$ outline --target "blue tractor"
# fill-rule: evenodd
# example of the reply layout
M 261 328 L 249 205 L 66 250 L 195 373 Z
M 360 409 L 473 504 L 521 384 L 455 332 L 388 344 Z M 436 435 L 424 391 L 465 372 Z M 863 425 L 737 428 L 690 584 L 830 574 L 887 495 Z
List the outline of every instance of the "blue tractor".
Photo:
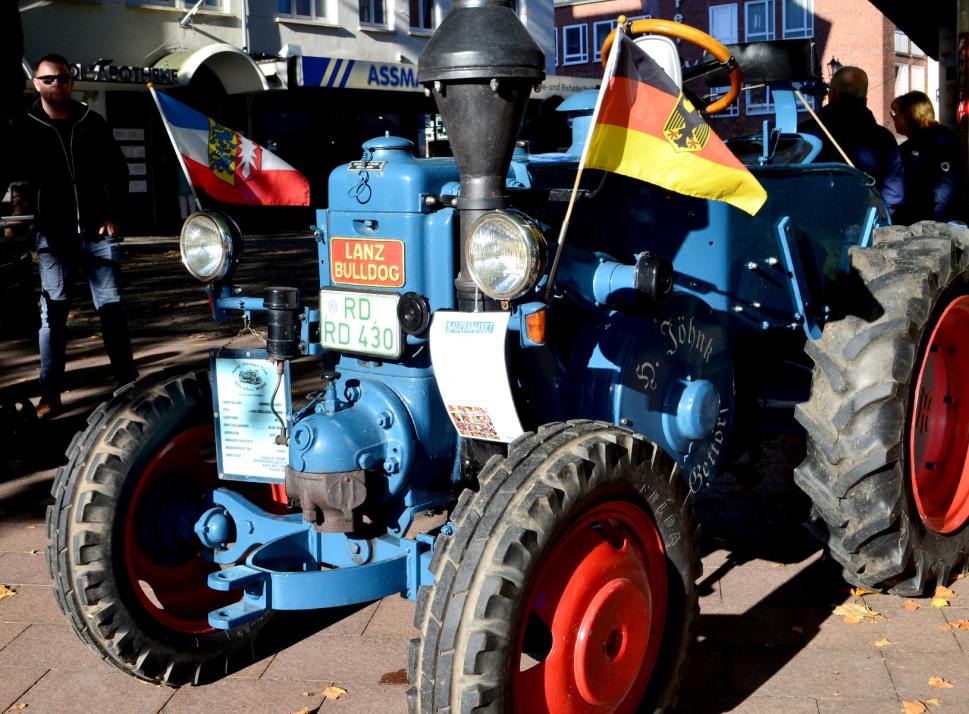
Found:
M 964 565 L 969 551 L 969 478 L 963 471 L 969 430 L 957 365 L 961 348 L 969 349 L 969 261 L 966 230 L 934 224 L 895 228 L 866 175 L 845 165 L 813 163 L 819 142 L 798 133 L 790 81 L 811 53 L 799 42 L 748 47 L 748 80 L 774 82 L 777 124 L 732 145 L 766 189 L 769 201 L 753 219 L 725 203 L 690 198 L 614 174 L 586 172 L 564 248 L 554 244 L 576 173 L 577 151 L 532 156 L 514 143 L 531 89 L 543 79 L 544 58 L 505 0 L 457 0 L 421 56 L 419 75 L 443 114 L 454 158 L 416 158 L 410 141 L 387 135 L 365 143 L 363 158 L 331 172 L 329 209 L 318 213 L 319 292 L 305 304 L 295 288 L 269 287 L 262 296 L 240 294 L 231 281 L 243 240 L 229 218 L 210 211 L 190 216 L 181 235 L 184 265 L 206 286 L 216 320 L 240 314 L 267 325 L 266 349 L 215 352 L 208 372 L 153 375 L 122 390 L 93 414 L 56 479 L 48 520 L 48 560 L 59 603 L 80 637 L 108 662 L 141 679 L 173 685 L 211 680 L 242 664 L 273 611 L 329 608 L 399 594 L 417 601 L 418 636 L 409 649 L 410 711 L 622 712 L 671 706 L 697 610 L 698 532 L 691 496 L 770 429 L 805 428 L 808 454 L 794 478 L 813 500 L 812 522 L 852 583 L 907 594 L 919 593 Z M 301 404 L 290 403 L 289 364 L 295 357 L 320 360 L 324 384 Z M 672 35 L 732 54 L 708 36 L 672 23 L 646 21 L 630 31 Z M 580 146 L 590 120 L 578 100 L 567 103 Z M 676 45 L 660 36 L 648 51 L 675 57 Z M 721 69 L 738 89 L 744 58 Z

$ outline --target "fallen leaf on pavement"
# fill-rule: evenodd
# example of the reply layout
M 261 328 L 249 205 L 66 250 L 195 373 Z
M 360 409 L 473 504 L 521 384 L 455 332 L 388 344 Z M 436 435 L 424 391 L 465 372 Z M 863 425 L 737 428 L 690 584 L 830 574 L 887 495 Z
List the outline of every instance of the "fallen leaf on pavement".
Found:
M 27 708 L 27 703 L 20 702 L 15 704 L 10 707 L 10 709 L 18 710 L 22 710 Z
M 891 641 L 887 639 L 882 639 L 875 641 L 873 644 L 877 647 L 883 647 L 887 646 L 891 644 Z
M 311 710 L 309 708 L 305 707 L 293 713 L 294 714 L 312 714 Z M 317 710 L 319 709 L 315 710 L 313 711 L 319 711 Z
M 5 598 L 14 596 L 16 593 L 16 591 L 4 585 L 0 584 L 0 600 Z
M 926 703 L 933 706 L 940 706 L 941 704 L 941 700 L 937 698 L 932 698 L 934 699 L 927 699 Z
M 948 600 L 940 597 L 936 597 L 931 600 L 931 607 L 936 608 L 941 608 L 948 607 L 950 604 Z
M 952 683 L 945 679 L 937 676 L 932 676 L 928 678 L 928 683 L 931 687 L 939 689 L 949 689 L 955 687 Z
M 323 692 L 324 700 L 336 700 L 347 694 L 347 690 L 336 686 L 328 686 Z
M 950 589 L 941 585 L 937 585 L 935 592 L 934 597 L 939 598 L 952 598 L 957 597 L 957 593 Z
M 969 630 L 969 620 L 965 619 L 956 619 L 944 626 L 944 629 L 948 631 L 955 629 Z
M 833 614 L 843 616 L 846 624 L 857 624 L 864 621 L 871 622 L 888 619 L 884 616 L 861 603 L 846 603 L 838 606 L 835 610 Z
M 902 710 L 903 714 L 924 714 L 927 710 L 924 704 L 916 700 L 902 700 Z
M 915 611 L 921 608 L 919 604 L 908 598 L 903 605 L 905 609 L 911 611 Z
M 869 594 L 876 594 L 876 591 L 869 590 L 865 588 L 861 587 L 855 587 L 848 590 L 852 596 L 858 597 Z

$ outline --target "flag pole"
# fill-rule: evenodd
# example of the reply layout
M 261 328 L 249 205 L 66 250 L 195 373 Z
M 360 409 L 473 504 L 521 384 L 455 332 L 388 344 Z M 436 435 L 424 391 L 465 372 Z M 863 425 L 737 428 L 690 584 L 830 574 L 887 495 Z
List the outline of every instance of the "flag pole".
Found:
M 562 254 L 572 213 L 577 197 L 580 183 L 589 150 L 590 140 L 597 121 L 610 78 L 614 74 L 620 45 L 620 38 L 616 37 L 612 44 L 603 77 L 579 162 L 575 179 L 564 218 L 559 231 L 557 248 L 549 274 L 544 297 L 546 303 L 550 302 L 552 295 L 554 280 Z M 626 16 L 618 16 L 616 34 L 625 32 Z
M 196 206 L 196 211 L 201 211 L 202 207 L 189 173 L 183 157 L 179 149 L 174 136 L 160 104 L 156 91 L 152 83 L 148 83 L 147 86 L 158 110 L 164 127 L 174 149 L 179 164 L 190 189 Z

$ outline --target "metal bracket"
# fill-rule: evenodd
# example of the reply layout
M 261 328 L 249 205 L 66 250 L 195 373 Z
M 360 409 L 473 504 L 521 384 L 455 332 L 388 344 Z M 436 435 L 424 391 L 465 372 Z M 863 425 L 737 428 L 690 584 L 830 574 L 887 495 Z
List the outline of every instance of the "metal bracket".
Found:
M 807 337 L 812 340 L 818 340 L 821 336 L 821 328 L 813 315 L 814 307 L 808 281 L 793 224 L 788 216 L 784 216 L 777 224 L 777 236 L 782 256 L 787 273 L 789 289 L 795 311 L 795 320 L 799 321 Z

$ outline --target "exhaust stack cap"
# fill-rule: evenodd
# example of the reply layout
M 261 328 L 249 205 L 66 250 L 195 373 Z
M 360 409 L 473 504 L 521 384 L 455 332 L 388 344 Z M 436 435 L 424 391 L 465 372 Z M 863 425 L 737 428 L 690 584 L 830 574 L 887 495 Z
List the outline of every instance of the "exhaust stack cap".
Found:
M 418 81 L 425 84 L 436 81 L 451 82 L 458 80 L 489 80 L 493 78 L 520 78 L 534 84 L 544 79 L 545 58 L 542 51 L 511 8 L 511 0 L 455 0 L 451 9 L 420 55 L 418 63 Z

